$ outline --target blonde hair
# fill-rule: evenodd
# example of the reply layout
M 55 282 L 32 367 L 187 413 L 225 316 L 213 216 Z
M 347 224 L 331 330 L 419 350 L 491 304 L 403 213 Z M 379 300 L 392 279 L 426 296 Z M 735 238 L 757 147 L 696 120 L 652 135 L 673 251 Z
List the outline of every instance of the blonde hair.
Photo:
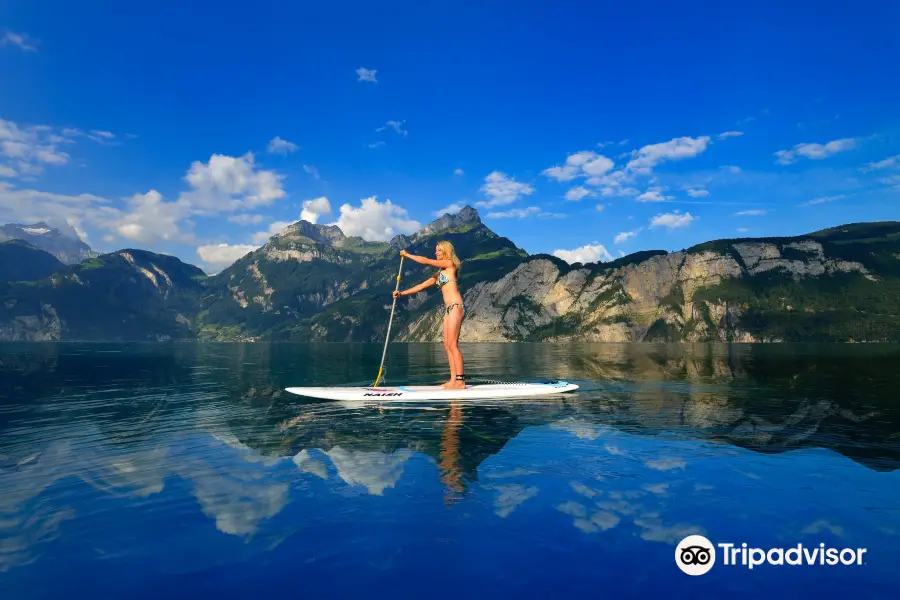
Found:
M 456 254 L 455 249 L 452 243 L 446 240 L 443 240 L 437 243 L 437 248 L 443 251 L 449 258 L 453 263 L 458 273 L 461 268 L 461 261 Z

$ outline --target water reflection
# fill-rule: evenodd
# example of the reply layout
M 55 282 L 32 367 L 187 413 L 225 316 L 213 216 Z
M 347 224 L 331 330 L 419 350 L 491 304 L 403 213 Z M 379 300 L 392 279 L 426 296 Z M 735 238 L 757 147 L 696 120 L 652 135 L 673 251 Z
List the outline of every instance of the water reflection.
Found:
M 540 399 L 414 404 L 308 402 L 281 391 L 289 385 L 367 384 L 381 354 L 374 345 L 150 344 L 146 345 L 4 344 L 0 386 L 0 570 L 37 578 L 28 565 L 53 566 L 67 558 L 65 535 L 89 545 L 104 557 L 151 552 L 153 535 L 170 535 L 171 544 L 187 543 L 164 529 L 119 538 L 103 529 L 126 518 L 182 520 L 199 536 L 205 529 L 189 515 L 200 514 L 219 534 L 277 549 L 310 526 L 333 534 L 352 522 L 365 530 L 369 522 L 413 522 L 421 515 L 444 527 L 462 513 L 489 531 L 495 518 L 519 530 L 522 544 L 555 546 L 563 522 L 575 533 L 593 538 L 618 534 L 609 550 L 634 551 L 633 535 L 644 542 L 670 546 L 689 533 L 753 532 L 756 523 L 769 522 L 762 535 L 786 540 L 896 536 L 900 522 L 888 499 L 900 489 L 894 472 L 900 459 L 900 410 L 894 401 L 900 348 L 892 346 L 529 345 L 481 344 L 465 349 L 472 373 L 501 378 L 564 377 L 582 384 L 577 394 Z M 444 365 L 439 346 L 398 344 L 389 355 L 389 381 L 441 381 Z M 433 513 L 435 500 L 447 512 Z

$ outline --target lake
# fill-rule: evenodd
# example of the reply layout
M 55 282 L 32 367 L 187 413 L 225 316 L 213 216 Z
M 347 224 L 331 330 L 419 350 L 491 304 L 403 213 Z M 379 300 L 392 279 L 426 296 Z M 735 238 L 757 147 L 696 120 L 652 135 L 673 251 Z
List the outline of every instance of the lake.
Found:
M 381 344 L 154 344 L 0 343 L 0 598 L 252 598 L 274 593 L 296 597 L 483 598 L 681 598 L 838 597 L 897 598 L 900 575 L 895 565 L 900 536 L 900 345 L 462 344 L 468 376 L 500 379 L 565 378 L 582 386 L 571 395 L 496 401 L 341 403 L 307 400 L 281 391 L 288 386 L 372 384 L 381 356 Z M 386 384 L 443 382 L 449 376 L 441 344 L 392 344 L 388 353 Z M 703 535 L 714 548 L 715 562 L 678 546 L 689 535 Z M 748 564 L 763 553 L 778 563 L 779 547 L 783 563 L 810 555 L 815 564 Z M 822 564 L 817 557 L 832 548 L 854 564 Z M 677 552 L 687 569 L 710 568 L 704 575 L 686 575 L 675 561 Z

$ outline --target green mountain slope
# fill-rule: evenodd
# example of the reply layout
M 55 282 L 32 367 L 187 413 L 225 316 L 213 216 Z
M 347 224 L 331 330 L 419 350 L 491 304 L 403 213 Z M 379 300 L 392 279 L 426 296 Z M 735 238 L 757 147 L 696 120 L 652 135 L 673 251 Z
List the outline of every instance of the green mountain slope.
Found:
M 383 341 L 402 247 L 416 254 L 433 256 L 438 240 L 451 240 L 464 262 L 460 278 L 468 313 L 460 337 L 465 341 L 539 341 L 562 340 L 611 341 L 900 341 L 900 222 L 849 224 L 795 237 L 715 240 L 679 252 L 643 251 L 605 263 L 569 264 L 551 255 L 529 255 L 485 226 L 474 209 L 467 207 L 455 215 L 444 215 L 411 236 L 399 235 L 389 242 L 369 242 L 345 235 L 338 228 L 299 221 L 212 278 L 174 258 L 137 250 L 123 250 L 60 269 L 40 280 L 0 283 L 0 339 L 68 339 L 91 340 L 196 338 L 206 340 Z M 442 340 L 441 293 L 436 288 L 398 301 L 391 337 L 397 341 L 437 341 Z M 411 287 L 432 275 L 433 269 L 405 260 L 401 287 Z M 20 268 L 39 273 L 36 260 L 27 259 Z M 10 252 L 29 251 L 19 244 Z
M 0 243 L 0 283 L 20 281 L 30 281 L 44 278 L 56 271 L 64 268 L 64 264 L 52 255 L 22 240 L 14 239 Z
M 545 257 L 532 257 L 502 284 L 495 284 L 467 298 L 474 313 L 461 334 L 468 339 L 642 341 L 900 341 L 900 222 L 846 225 L 805 236 L 711 241 L 680 252 L 657 254 L 643 260 L 591 265 L 562 265 Z M 528 291 L 512 298 L 506 291 L 509 287 Z M 437 333 L 429 330 L 424 337 L 433 337 Z
M 245 256 L 210 280 L 204 293 L 199 321 L 201 339 L 213 340 L 234 339 L 308 339 L 332 341 L 378 339 L 386 326 L 384 304 L 390 305 L 399 263 L 399 249 L 404 248 L 413 253 L 433 256 L 435 243 L 442 238 L 451 241 L 465 262 L 461 275 L 462 285 L 469 285 L 498 277 L 515 267 L 526 256 L 512 242 L 495 234 L 482 224 L 476 211 L 469 208 L 452 217 L 448 215 L 428 225 L 412 237 L 398 236 L 389 243 L 373 243 L 345 236 L 335 227 L 315 225 L 301 221 L 289 227 L 259 249 Z M 425 279 L 434 270 L 405 260 L 402 284 L 409 286 Z M 412 313 L 420 313 L 436 305 L 436 296 L 432 293 L 427 302 Z M 401 326 L 409 317 L 400 314 L 397 320 Z
M 152 340 L 193 337 L 192 318 L 196 311 L 202 280 L 206 277 L 200 269 L 172 257 L 139 250 L 124 250 L 103 255 L 77 265 L 67 267 L 40 281 L 8 283 L 0 287 L 0 339 L 13 340 L 67 339 L 72 340 Z

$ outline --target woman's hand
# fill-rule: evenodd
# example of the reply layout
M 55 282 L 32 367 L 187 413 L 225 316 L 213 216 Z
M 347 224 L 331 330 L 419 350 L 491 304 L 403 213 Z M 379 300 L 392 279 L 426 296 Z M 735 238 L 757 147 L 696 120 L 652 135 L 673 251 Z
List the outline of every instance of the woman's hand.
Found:
M 404 258 L 409 258 L 410 256 L 411 255 L 404 250 L 401 250 L 400 252 L 400 256 Z
M 396 299 L 402 296 L 402 294 L 400 291 L 395 290 L 392 294 L 393 299 Z

